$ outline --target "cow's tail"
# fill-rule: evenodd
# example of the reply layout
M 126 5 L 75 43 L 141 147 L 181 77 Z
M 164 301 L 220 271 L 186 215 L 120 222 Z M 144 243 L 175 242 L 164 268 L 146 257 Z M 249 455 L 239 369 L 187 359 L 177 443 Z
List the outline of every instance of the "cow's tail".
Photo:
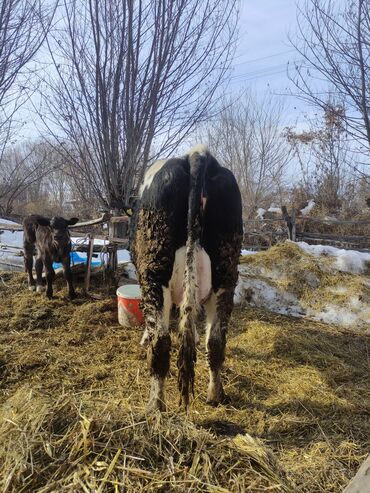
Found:
M 200 241 L 202 229 L 202 209 L 201 204 L 204 185 L 204 179 L 208 155 L 207 150 L 202 148 L 195 150 L 189 154 L 188 158 L 190 167 L 190 181 L 188 205 L 186 253 L 183 293 L 183 299 L 180 308 L 180 331 L 181 343 L 178 358 L 178 384 L 181 397 L 179 402 L 183 401 L 186 409 L 189 403 L 189 392 L 194 393 L 194 385 L 196 354 L 196 322 L 199 309 L 199 304 L 197 296 L 197 281 L 196 252 Z

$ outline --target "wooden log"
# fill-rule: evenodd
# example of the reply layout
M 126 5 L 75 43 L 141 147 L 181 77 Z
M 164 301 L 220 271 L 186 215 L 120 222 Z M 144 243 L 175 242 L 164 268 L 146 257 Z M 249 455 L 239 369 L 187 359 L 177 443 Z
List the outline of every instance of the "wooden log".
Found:
M 327 219 L 325 218 L 320 218 L 304 216 L 300 216 L 296 219 L 301 219 L 307 221 L 326 224 L 343 225 L 370 225 L 370 220 L 342 220 L 334 218 Z
M 351 242 L 352 241 L 357 242 L 361 242 L 370 243 L 370 242 L 369 238 L 365 236 L 347 235 L 342 235 L 344 236 L 327 233 L 316 233 L 305 232 L 301 233 L 298 233 L 297 236 L 301 238 L 302 237 L 304 237 L 310 239 L 323 239 L 337 241 Z
M 109 213 L 105 213 L 100 217 L 95 219 L 79 222 L 74 225 L 69 226 L 69 229 L 75 230 L 81 227 L 91 226 L 100 224 L 109 221 L 111 217 Z M 11 225 L 4 223 L 0 223 L 0 230 L 11 231 L 23 231 L 23 227 L 21 224 L 15 225 Z M 82 236 L 86 233 L 81 233 Z M 128 219 L 127 216 L 126 219 Z
M 105 213 L 99 218 L 85 221 L 79 222 L 74 225 L 69 226 L 69 229 L 76 229 L 80 227 L 90 226 L 99 224 L 110 221 L 111 216 L 109 213 Z
M 370 454 L 362 464 L 360 468 L 357 473 L 344 490 L 343 493 L 370 493 Z
M 3 223 L 0 223 L 0 230 L 5 231 L 9 231 L 14 232 L 19 231 L 23 231 L 23 226 L 21 225 L 11 225 Z

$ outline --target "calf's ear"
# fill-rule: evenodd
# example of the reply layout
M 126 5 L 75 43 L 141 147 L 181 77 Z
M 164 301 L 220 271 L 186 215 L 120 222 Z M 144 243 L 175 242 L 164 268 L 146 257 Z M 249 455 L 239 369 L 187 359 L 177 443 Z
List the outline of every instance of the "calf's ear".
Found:
M 76 218 L 75 217 L 71 218 L 71 219 L 67 221 L 68 225 L 74 225 L 78 222 L 79 218 Z
M 38 217 L 37 220 L 36 219 L 38 225 L 43 226 L 50 226 L 50 219 L 43 217 Z

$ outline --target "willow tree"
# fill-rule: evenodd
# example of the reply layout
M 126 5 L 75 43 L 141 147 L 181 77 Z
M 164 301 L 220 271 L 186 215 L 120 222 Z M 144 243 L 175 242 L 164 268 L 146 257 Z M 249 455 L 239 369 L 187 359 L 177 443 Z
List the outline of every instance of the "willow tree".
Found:
M 85 180 L 104 205 L 110 208 L 121 209 L 135 189 L 149 159 L 159 154 L 170 154 L 198 122 L 212 114 L 217 98 L 217 90 L 227 74 L 234 50 L 238 7 L 238 0 L 86 0 L 65 0 L 58 15 L 60 21 L 56 29 L 49 38 L 49 47 L 56 70 L 47 77 L 43 97 L 46 104 L 41 113 L 52 135 L 63 148 L 76 180 Z

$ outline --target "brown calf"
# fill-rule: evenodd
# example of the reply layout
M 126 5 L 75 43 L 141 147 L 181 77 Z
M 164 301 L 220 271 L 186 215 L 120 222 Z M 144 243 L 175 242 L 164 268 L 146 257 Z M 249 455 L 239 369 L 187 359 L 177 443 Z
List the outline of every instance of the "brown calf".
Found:
M 73 285 L 70 264 L 71 241 L 68 226 L 76 224 L 79 218 L 73 218 L 69 220 L 59 217 L 54 217 L 50 219 L 37 215 L 30 215 L 24 219 L 23 225 L 24 229 L 24 255 L 25 269 L 28 274 L 29 290 L 36 290 L 39 292 L 43 290 L 42 275 L 43 265 L 45 268 L 47 286 L 46 295 L 50 300 L 53 295 L 53 291 L 52 284 L 55 274 L 53 267 L 53 262 L 61 262 L 63 266 L 63 270 L 64 276 L 68 284 L 69 296 L 72 300 L 76 295 Z M 33 264 L 33 256 L 35 253 L 35 245 L 37 256 L 35 266 L 37 280 L 35 284 L 32 272 Z

